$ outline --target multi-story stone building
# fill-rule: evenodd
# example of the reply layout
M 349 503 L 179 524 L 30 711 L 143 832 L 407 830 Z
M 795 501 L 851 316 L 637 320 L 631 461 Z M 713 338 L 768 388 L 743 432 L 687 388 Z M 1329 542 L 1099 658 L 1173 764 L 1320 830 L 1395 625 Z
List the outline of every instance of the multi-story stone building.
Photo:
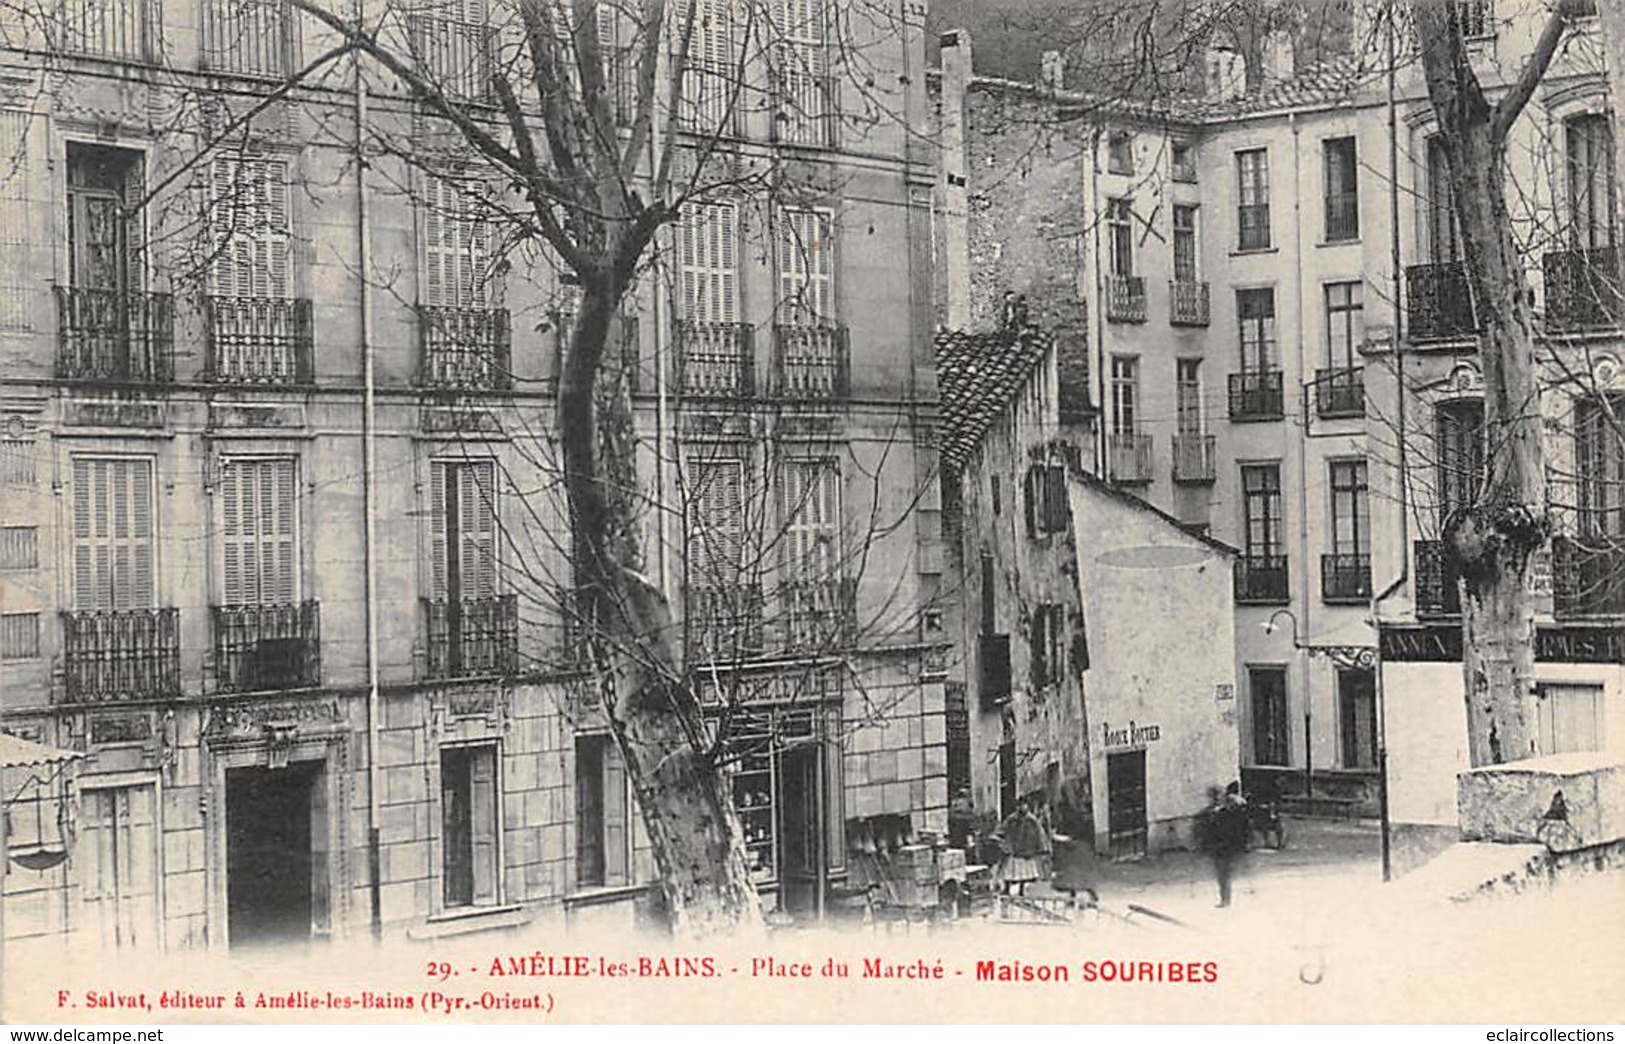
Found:
M 571 611 L 569 529 L 557 487 L 552 396 L 573 290 L 524 223 L 522 205 L 434 111 L 375 69 L 345 62 L 294 75 L 338 41 L 316 21 L 283 4 L 70 1 L 8 24 L 1 79 L 0 433 L 4 436 L 0 722 L 7 731 L 82 753 L 71 793 L 6 778 L 14 852 L 68 846 L 68 861 L 4 878 L 8 939 L 77 937 L 119 946 L 185 948 L 384 932 L 430 935 L 628 905 L 654 872 L 615 746 L 597 714 L 580 652 L 591 635 Z M 618 330 L 640 444 L 651 577 L 683 606 L 685 660 L 720 713 L 753 870 L 770 907 L 813 912 L 845 870 L 848 820 L 890 814 L 916 830 L 946 826 L 938 614 L 928 236 L 934 155 L 905 126 L 924 117 L 923 12 L 909 5 L 871 23 L 828 19 L 824 3 L 774 6 L 806 77 L 770 74 L 751 53 L 740 107 L 685 116 L 679 149 L 706 138 L 741 168 L 788 171 L 815 187 L 793 200 L 743 191 L 694 204 L 667 233 Z M 383 12 L 387 37 L 478 121 L 494 120 L 488 75 L 514 48 L 499 4 L 451 14 Z M 728 48 L 746 44 L 714 21 L 707 29 Z
M 1355 15 L 1353 54 L 1294 71 L 1286 38 L 1269 41 L 1266 82 L 1248 87 L 1233 52 L 1210 51 L 1207 96 L 1132 103 L 1065 89 L 1054 57 L 1039 85 L 977 75 L 964 33 L 943 37 L 939 117 L 944 134 L 939 315 L 955 328 L 990 323 L 1007 291 L 1025 293 L 1089 381 L 1099 406 L 1098 474 L 1235 547 L 1235 651 L 1241 696 L 1242 766 L 1254 785 L 1267 775 L 1300 794 L 1312 776 L 1315 807 L 1377 814 L 1380 725 L 1378 634 L 1412 635 L 1412 624 L 1458 613 L 1455 579 L 1440 573 L 1439 520 L 1482 466 L 1484 449 L 1474 323 L 1429 103 L 1406 27 L 1400 29 L 1391 134 L 1381 9 L 1370 4 Z M 1612 163 L 1612 125 L 1594 19 L 1577 12 L 1560 53 L 1515 132 L 1509 176 L 1542 321 L 1554 496 L 1561 524 L 1544 624 L 1556 636 L 1581 616 L 1607 637 L 1585 667 L 1558 667 L 1574 643 L 1547 640 L 1538 697 L 1545 750 L 1620 743 L 1619 605 L 1614 597 L 1619 442 L 1600 438 L 1596 402 L 1611 394 L 1619 331 Z M 1453 775 L 1466 759 L 1460 664 L 1413 667 L 1403 639 L 1383 639 L 1394 818 L 1403 822 L 1453 823 Z M 1475 66 L 1492 91 L 1516 74 L 1549 9 L 1509 1 L 1465 5 Z M 1408 409 L 1398 409 L 1401 366 Z

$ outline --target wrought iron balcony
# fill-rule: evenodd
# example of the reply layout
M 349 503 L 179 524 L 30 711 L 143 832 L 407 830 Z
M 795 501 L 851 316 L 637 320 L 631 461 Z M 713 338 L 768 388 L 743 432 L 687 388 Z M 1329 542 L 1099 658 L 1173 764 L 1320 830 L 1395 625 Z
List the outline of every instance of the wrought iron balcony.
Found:
M 1419 618 L 1460 616 L 1461 611 L 1461 596 L 1458 571 L 1444 542 L 1439 540 L 1419 540 L 1414 542 L 1415 573 L 1413 592 L 1416 613 Z
M 1554 615 L 1560 618 L 1608 616 L 1625 616 L 1625 535 L 1597 535 L 1593 536 L 1555 536 L 1552 541 Z
M 1214 435 L 1186 434 L 1173 436 L 1173 479 L 1175 483 L 1187 485 L 1210 484 L 1216 480 L 1216 452 Z
M 518 672 L 518 616 L 516 595 L 504 595 L 485 598 L 454 600 L 424 600 L 427 629 L 427 675 L 430 680 L 485 676 L 510 676 Z
M 1322 555 L 1321 562 L 1323 600 L 1328 603 L 1357 603 L 1369 601 L 1371 594 L 1371 562 L 1369 553 L 1333 553 Z
M 787 577 L 777 586 L 785 649 L 792 654 L 814 653 L 844 647 L 852 642 L 856 635 L 855 598 L 856 582 L 843 577 L 834 576 L 808 579 Z
M 1410 339 L 1414 342 L 1423 342 L 1467 339 L 1476 336 L 1477 326 L 1464 262 L 1458 260 L 1439 263 L 1413 265 L 1406 269 L 1407 297 L 1407 318 Z
M 205 301 L 208 345 L 205 379 L 226 384 L 275 385 L 307 385 L 313 383 L 313 339 L 311 302 L 307 299 L 211 296 Z
M 1606 329 L 1619 327 L 1625 311 L 1618 252 L 1614 247 L 1593 249 L 1549 252 L 1543 256 L 1543 272 L 1545 288 L 1545 323 L 1548 332 L 1572 332 L 1593 329 Z
M 752 398 L 755 393 L 754 329 L 749 325 L 740 323 L 706 323 L 683 320 L 676 325 L 680 386 L 683 395 L 698 398 Z
M 151 609 L 61 612 L 64 633 L 63 656 L 66 698 L 69 702 L 122 701 L 176 697 L 181 694 L 180 671 L 179 609 Z
M 1281 555 L 1242 555 L 1236 559 L 1234 565 L 1234 597 L 1238 604 L 1286 604 L 1290 602 L 1288 558 Z
M 841 400 L 847 398 L 850 392 L 849 373 L 850 357 L 848 331 L 844 326 L 779 325 L 774 327 L 775 365 L 775 385 L 779 395 L 789 399 Z
M 1330 242 L 1351 240 L 1359 237 L 1359 217 L 1358 194 L 1353 192 L 1328 193 L 1325 198 L 1325 239 Z
M 1314 384 L 1314 395 L 1318 414 L 1322 419 L 1362 417 L 1365 411 L 1365 393 L 1363 381 L 1363 367 L 1344 367 L 1318 370 Z
M 1229 374 L 1228 389 L 1229 418 L 1235 422 L 1245 422 L 1279 420 L 1284 417 L 1283 378 L 1281 370 L 1260 370 Z
M 228 693 L 311 688 L 321 684 L 319 602 L 309 601 L 302 603 L 212 606 L 216 686 L 219 692 Z
M 1110 478 L 1119 485 L 1144 485 L 1153 482 L 1153 449 L 1151 436 L 1132 432 L 1113 432 L 1109 436 L 1110 462 Z
M 57 377 L 67 380 L 156 385 L 168 385 L 174 378 L 172 297 L 168 294 L 91 289 L 58 285 L 54 289 L 58 322 Z
M 836 108 L 836 84 L 832 77 L 794 67 L 796 63 L 805 63 L 807 58 L 791 56 L 786 59 L 792 66 L 771 71 L 772 93 L 775 104 L 772 127 L 773 140 L 783 143 L 821 147 L 832 147 L 835 142 Z
M 764 648 L 764 602 L 762 588 L 756 583 L 727 583 L 691 584 L 686 589 L 685 618 L 690 661 L 724 661 L 758 653 Z
M 147 62 L 160 58 L 162 33 L 155 21 L 158 8 L 141 0 L 64 0 L 58 5 L 50 5 L 42 9 L 50 12 L 45 22 L 52 48 L 62 53 Z
M 1106 316 L 1108 320 L 1123 322 L 1144 322 L 1146 318 L 1146 295 L 1144 278 L 1140 276 L 1111 274 L 1107 276 Z
M 446 390 L 477 391 L 509 390 L 512 386 L 511 353 L 511 322 L 508 310 L 438 306 L 418 304 L 417 308 L 419 339 L 419 363 L 417 381 L 420 387 Z
M 420 73 L 449 98 L 477 104 L 489 104 L 492 100 L 492 76 L 496 38 L 496 31 L 489 24 L 425 15 L 410 15 L 409 20 L 409 44 Z
M 1170 284 L 1170 324 L 1182 326 L 1208 326 L 1210 322 L 1210 299 L 1209 284 L 1205 281 L 1188 281 L 1172 280 Z

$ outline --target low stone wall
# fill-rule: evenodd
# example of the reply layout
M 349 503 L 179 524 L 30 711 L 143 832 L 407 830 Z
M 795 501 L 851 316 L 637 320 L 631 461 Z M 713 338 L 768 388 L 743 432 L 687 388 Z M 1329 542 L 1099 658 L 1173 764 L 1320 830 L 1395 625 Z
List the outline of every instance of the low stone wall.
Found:
M 1459 775 L 1457 791 L 1459 821 L 1463 840 L 1543 844 L 1553 853 L 1577 852 L 1625 840 L 1625 766 L 1614 753 L 1576 753 L 1556 755 L 1473 769 Z

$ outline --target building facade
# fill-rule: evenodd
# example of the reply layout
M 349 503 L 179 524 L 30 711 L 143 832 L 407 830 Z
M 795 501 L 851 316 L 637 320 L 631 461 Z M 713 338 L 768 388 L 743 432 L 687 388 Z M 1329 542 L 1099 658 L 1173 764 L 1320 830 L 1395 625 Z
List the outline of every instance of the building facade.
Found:
M 0 726 L 83 755 L 72 787 L 59 794 L 8 776 L 14 852 L 69 845 L 67 862 L 5 877 L 7 939 L 183 949 L 383 933 L 425 936 L 552 918 L 630 923 L 631 902 L 654 877 L 653 861 L 582 652 L 593 632 L 572 608 L 569 525 L 559 488 L 552 399 L 575 288 L 526 223 L 506 179 L 472 161 L 456 130 L 387 75 L 342 64 L 281 89 L 334 35 L 288 6 L 69 2 L 55 19 L 7 24 L 2 99 L 5 317 L 0 323 L 4 605 L 0 621 Z M 924 110 L 923 82 L 894 75 L 896 120 L 866 121 L 844 57 L 854 48 L 899 73 L 923 64 L 922 11 L 847 41 L 817 3 L 786 31 L 821 77 L 776 79 L 751 55 L 746 88 L 780 103 L 685 119 L 679 151 L 710 139 L 731 163 L 792 170 L 814 188 L 792 200 L 740 192 L 684 208 L 611 340 L 632 404 L 651 575 L 681 610 L 683 659 L 716 714 L 755 876 L 770 908 L 813 913 L 844 872 L 848 819 L 887 814 L 939 831 L 947 819 L 935 465 L 926 437 L 936 401 L 928 330 L 931 157 L 903 128 Z M 387 14 L 388 33 L 466 112 L 494 127 L 487 75 L 517 44 L 500 4 L 472 18 Z M 605 41 L 631 36 L 610 20 Z

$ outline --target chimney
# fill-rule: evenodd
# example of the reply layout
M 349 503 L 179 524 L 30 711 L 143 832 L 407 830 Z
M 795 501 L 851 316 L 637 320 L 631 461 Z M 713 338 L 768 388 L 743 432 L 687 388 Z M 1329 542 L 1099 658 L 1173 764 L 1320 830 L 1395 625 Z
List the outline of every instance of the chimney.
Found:
M 1060 51 L 1050 50 L 1042 53 L 1041 62 L 1040 83 L 1045 89 L 1058 92 L 1065 89 L 1065 59 Z
M 1264 85 L 1275 85 L 1290 79 L 1295 73 L 1295 60 L 1294 47 L 1290 31 L 1283 29 L 1276 29 L 1267 34 L 1262 47 L 1262 65 L 1261 72 Z
M 1245 95 L 1247 88 L 1247 78 L 1244 58 L 1238 50 L 1222 44 L 1210 45 L 1206 53 L 1206 97 L 1211 101 L 1233 101 Z

